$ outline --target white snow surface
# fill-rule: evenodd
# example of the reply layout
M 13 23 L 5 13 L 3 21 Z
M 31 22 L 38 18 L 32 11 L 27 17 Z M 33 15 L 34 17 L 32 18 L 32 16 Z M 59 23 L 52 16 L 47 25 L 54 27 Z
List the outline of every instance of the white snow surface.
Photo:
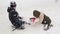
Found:
M 0 0 L 0 34 L 60 34 L 60 0 L 57 1 L 59 2 L 55 2 L 55 0 Z M 24 17 L 25 21 L 29 22 L 30 24 L 29 19 L 30 18 L 34 16 L 32 16 L 33 10 L 39 10 L 39 11 L 44 13 L 51 18 L 52 22 L 51 22 L 53 25 L 54 26 L 49 29 L 50 30 L 44 31 L 43 29 L 43 25 L 39 24 L 33 24 L 29 26 L 30 25 L 26 25 L 26 28 L 23 30 L 18 30 L 12 31 L 12 26 L 11 28 L 12 25 L 8 17 L 8 14 L 7 9 L 9 5 L 9 4 L 11 1 L 15 1 L 17 4 L 17 8 L 16 9 L 19 14 L 19 16 L 20 16 Z

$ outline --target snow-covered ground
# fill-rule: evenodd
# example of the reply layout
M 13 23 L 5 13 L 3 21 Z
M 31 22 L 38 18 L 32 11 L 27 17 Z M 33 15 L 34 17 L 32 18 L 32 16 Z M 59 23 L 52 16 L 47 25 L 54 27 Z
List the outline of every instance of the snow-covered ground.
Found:
M 60 0 L 57 1 L 59 2 L 55 2 L 55 0 L 13 0 L 16 1 L 17 5 L 17 10 L 20 16 L 24 17 L 27 22 L 29 18 L 32 17 L 33 17 L 32 14 L 33 10 L 38 10 L 44 13 L 50 17 L 52 21 L 52 23 L 54 26 L 47 31 L 45 31 L 43 30 L 43 26 L 39 24 L 31 25 L 30 26 L 28 25 L 27 24 L 26 29 L 22 30 L 18 30 L 12 31 L 12 29 L 11 25 L 12 25 L 9 20 L 8 15 L 7 8 L 9 5 L 10 1 L 13 1 L 11 0 L 0 0 L 0 34 L 60 34 Z

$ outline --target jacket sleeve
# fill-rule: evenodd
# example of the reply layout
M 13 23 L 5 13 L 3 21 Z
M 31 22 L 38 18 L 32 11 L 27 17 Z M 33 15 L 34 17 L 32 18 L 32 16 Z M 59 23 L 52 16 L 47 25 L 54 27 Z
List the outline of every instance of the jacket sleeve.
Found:
M 23 18 L 21 17 L 20 17 L 18 13 L 17 14 L 18 18 L 21 19 Z
M 17 17 L 20 19 L 22 19 L 22 17 Z

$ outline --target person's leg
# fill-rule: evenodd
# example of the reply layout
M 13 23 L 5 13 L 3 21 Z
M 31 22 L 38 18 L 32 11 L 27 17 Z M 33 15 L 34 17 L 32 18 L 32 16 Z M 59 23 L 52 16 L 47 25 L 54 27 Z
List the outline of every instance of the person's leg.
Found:
M 46 21 L 46 24 L 44 21 L 43 26 L 44 24 L 44 30 L 48 30 L 50 26 L 50 22 Z
M 23 23 L 22 26 L 21 25 L 20 29 L 25 29 L 25 25 Z
M 51 20 L 48 16 L 44 15 L 44 19 L 42 23 L 43 25 L 44 23 L 44 27 L 47 27 L 43 30 L 48 30 L 51 23 Z
M 20 26 L 19 29 L 25 29 L 24 25 L 25 27 L 25 21 L 20 20 L 19 22 Z
M 46 24 L 47 22 L 47 26 L 48 25 L 46 30 L 48 30 L 50 28 L 51 22 L 50 18 L 48 18 Z

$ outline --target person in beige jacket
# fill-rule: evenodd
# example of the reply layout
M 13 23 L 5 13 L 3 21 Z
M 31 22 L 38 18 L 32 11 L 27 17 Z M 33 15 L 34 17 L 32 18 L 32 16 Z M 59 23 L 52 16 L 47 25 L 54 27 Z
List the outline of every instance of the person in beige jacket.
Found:
M 47 24 L 47 28 L 43 30 L 48 30 L 51 25 L 52 27 L 51 20 L 51 19 L 43 13 L 38 11 L 39 10 L 34 10 L 33 12 L 33 16 L 37 19 L 39 19 L 38 23 L 39 21 L 39 23 L 44 25 L 44 28 Z M 35 21 L 36 23 L 38 22 L 36 21 Z

